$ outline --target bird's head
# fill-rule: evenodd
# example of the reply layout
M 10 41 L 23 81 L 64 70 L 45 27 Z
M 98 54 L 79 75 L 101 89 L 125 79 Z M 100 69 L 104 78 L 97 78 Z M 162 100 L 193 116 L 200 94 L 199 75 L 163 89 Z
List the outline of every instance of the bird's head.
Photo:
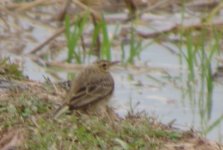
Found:
M 119 63 L 119 61 L 113 61 L 103 60 L 99 60 L 94 63 L 94 65 L 95 63 L 97 67 L 102 71 L 103 71 L 107 72 L 111 66 L 112 66 Z

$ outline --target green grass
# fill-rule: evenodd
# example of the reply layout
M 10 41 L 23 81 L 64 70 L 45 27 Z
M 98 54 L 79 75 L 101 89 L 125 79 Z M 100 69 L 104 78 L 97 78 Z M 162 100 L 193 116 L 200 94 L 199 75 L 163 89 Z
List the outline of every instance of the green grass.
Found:
M 90 52 L 86 53 L 83 48 L 81 52 L 80 46 L 80 42 L 82 38 L 83 32 L 88 26 L 86 25 L 89 20 L 89 14 L 87 13 L 82 17 L 78 17 L 80 18 L 76 19 L 74 24 L 72 25 L 70 21 L 70 18 L 67 16 L 65 20 L 65 30 L 66 28 L 65 34 L 67 41 L 67 46 L 68 50 L 67 57 L 67 62 L 72 63 L 70 62 L 74 59 L 76 63 L 82 63 L 87 54 L 89 58 L 91 56 L 90 55 L 95 53 L 96 52 L 93 51 L 99 51 L 99 54 L 96 53 L 96 55 L 98 58 L 102 59 L 111 60 L 112 55 L 111 54 L 111 41 L 108 34 L 108 32 L 107 25 L 103 17 L 101 20 L 95 20 L 96 22 L 93 32 L 92 37 L 92 43 L 90 48 Z M 81 43 L 84 44 L 86 43 Z
M 104 18 L 103 17 L 99 20 L 95 20 L 94 28 L 92 33 L 91 44 L 90 48 L 87 51 L 87 53 L 82 50 L 84 49 L 79 47 L 81 47 L 80 42 L 82 37 L 80 36 L 84 33 L 83 32 L 88 26 L 86 25 L 89 20 L 89 14 L 85 14 L 84 18 L 79 19 L 81 18 L 76 19 L 74 24 L 72 25 L 70 22 L 70 18 L 66 16 L 65 25 L 66 30 L 65 34 L 67 41 L 67 46 L 68 50 L 67 57 L 67 62 L 71 63 L 72 60 L 75 60 L 76 63 L 82 63 L 87 54 L 87 57 L 91 57 L 92 54 L 96 54 L 97 58 L 109 60 L 113 59 L 112 58 L 112 52 L 111 50 L 112 42 L 114 39 L 109 37 L 108 26 Z M 136 57 L 140 58 L 140 54 L 142 51 L 146 46 L 145 44 L 143 47 L 142 41 L 141 39 L 137 37 L 137 33 L 136 33 L 134 25 L 132 25 L 131 30 L 132 31 L 128 34 L 129 42 L 129 46 L 127 50 L 125 44 L 121 42 L 121 61 L 124 63 L 128 63 L 133 64 L 135 60 Z
M 181 50 L 181 57 L 180 59 L 185 61 L 188 70 L 186 84 L 185 89 L 186 93 L 186 98 L 190 100 L 190 102 L 193 113 L 195 113 L 195 109 L 198 108 L 202 130 L 206 134 L 210 124 L 212 108 L 213 106 L 213 91 L 215 85 L 212 76 L 213 72 L 212 71 L 212 64 L 215 57 L 218 53 L 219 49 L 219 44 L 220 44 L 219 40 L 221 37 L 219 33 L 215 32 L 215 30 L 208 30 L 204 29 L 196 32 L 192 30 L 183 32 L 181 34 L 181 39 L 185 41 L 179 46 L 181 47 L 185 46 L 185 51 Z
M 124 65 L 124 63 L 130 64 L 134 64 L 136 58 L 140 59 L 140 55 L 143 49 L 144 49 L 148 46 L 142 44 L 142 40 L 138 37 L 137 38 L 137 34 L 135 30 L 134 25 L 132 25 L 131 28 L 129 35 L 129 45 L 127 45 L 128 50 L 127 48 L 126 50 L 126 44 L 122 43 L 121 44 L 121 61 Z
M 74 24 L 72 26 L 69 16 L 66 16 L 65 23 L 65 34 L 67 41 L 67 46 L 68 50 L 67 57 L 67 62 L 69 62 L 70 63 L 74 58 L 75 62 L 80 64 L 83 60 L 81 59 L 85 56 L 82 56 L 83 54 L 80 49 L 79 43 L 78 42 L 80 41 L 83 34 L 83 32 L 85 28 L 89 14 L 87 14 L 80 17 L 77 16 L 77 19 L 76 19 Z
M 203 13 L 203 18 L 205 18 L 200 25 L 201 29 L 186 28 L 180 27 L 177 33 L 180 37 L 180 42 L 178 46 L 180 53 L 179 61 L 181 65 L 186 64 L 188 72 L 186 74 L 186 81 L 184 81 L 185 75 L 181 73 L 182 79 L 182 83 L 184 83 L 183 88 L 182 94 L 183 99 L 187 99 L 191 105 L 192 112 L 195 116 L 198 112 L 199 117 L 193 120 L 199 120 L 200 122 L 201 129 L 204 135 L 206 135 L 210 132 L 216 127 L 220 125 L 222 121 L 222 116 L 218 117 L 217 119 L 213 120 L 212 116 L 213 108 L 213 95 L 215 83 L 212 77 L 213 73 L 213 65 L 215 62 L 215 58 L 219 53 L 221 43 L 222 35 L 222 30 L 214 26 L 205 26 L 211 23 L 215 13 L 216 13 L 215 9 L 210 13 L 206 13 L 208 14 Z M 181 13 L 182 19 L 182 25 L 185 20 L 185 9 L 183 4 Z
M 2 58 L 4 59 L 0 59 L 0 77 L 6 78 L 9 79 L 24 79 L 26 78 L 23 74 L 18 64 L 12 63 L 11 64 L 10 59 L 6 58 Z
M 101 59 L 111 60 L 112 55 L 111 54 L 111 39 L 109 37 L 108 33 L 108 29 L 107 24 L 103 16 L 101 20 L 97 20 L 95 25 L 94 27 L 94 31 L 92 35 L 92 44 L 91 48 L 92 50 L 96 48 L 97 50 L 95 51 L 99 51 L 99 52 L 97 57 Z
M 108 32 L 107 25 L 104 19 L 104 17 L 99 24 L 100 24 L 100 27 L 102 31 L 102 39 L 101 54 L 101 58 L 104 59 L 111 60 L 111 42 L 109 38 Z

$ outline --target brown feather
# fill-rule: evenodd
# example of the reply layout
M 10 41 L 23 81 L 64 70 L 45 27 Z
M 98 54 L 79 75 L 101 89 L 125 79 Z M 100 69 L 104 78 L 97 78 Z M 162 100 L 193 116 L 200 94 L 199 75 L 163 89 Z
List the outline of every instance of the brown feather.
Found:
M 109 65 L 107 68 L 102 65 L 102 67 L 101 67 L 96 64 L 95 64 L 85 68 L 77 77 L 73 82 L 72 87 L 70 93 L 70 99 L 69 106 L 70 110 L 77 109 L 89 106 L 90 105 L 94 105 L 94 103 L 99 102 L 99 101 L 108 99 L 112 94 L 114 90 L 114 81 L 111 75 L 108 71 L 103 69 L 107 69 L 108 69 Z

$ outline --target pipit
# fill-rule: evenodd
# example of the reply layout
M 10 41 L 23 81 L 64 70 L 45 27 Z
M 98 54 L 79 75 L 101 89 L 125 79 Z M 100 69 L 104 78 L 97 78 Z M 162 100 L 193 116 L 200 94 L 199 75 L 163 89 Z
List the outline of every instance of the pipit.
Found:
M 93 114 L 102 113 L 106 109 L 108 102 L 112 95 L 114 91 L 114 82 L 113 78 L 110 73 L 109 70 L 110 67 L 118 63 L 118 61 L 114 61 L 112 62 L 105 60 L 99 60 L 88 66 L 72 81 L 71 88 L 69 92 L 68 93 L 68 99 L 69 101 L 67 102 L 61 107 L 57 110 L 55 116 L 54 114 L 54 118 L 57 118 L 61 113 L 59 112 L 65 112 L 61 110 L 65 110 L 69 109 L 70 111 L 75 110 L 79 110 L 84 111 L 88 113 L 95 113 Z

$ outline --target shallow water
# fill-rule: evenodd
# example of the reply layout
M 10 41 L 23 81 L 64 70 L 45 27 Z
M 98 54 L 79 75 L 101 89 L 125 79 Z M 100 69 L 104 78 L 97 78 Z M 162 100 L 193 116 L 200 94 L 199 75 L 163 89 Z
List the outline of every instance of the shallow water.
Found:
M 182 86 L 183 82 L 179 77 L 186 78 L 186 76 L 181 77 L 181 67 L 179 63 L 178 57 L 171 54 L 163 48 L 156 45 L 152 45 L 154 46 L 150 47 L 142 53 L 142 61 L 150 61 L 147 63 L 148 67 L 157 67 L 161 68 L 166 71 L 166 73 L 156 72 L 145 72 L 141 74 L 132 74 L 133 78 L 132 80 L 128 80 L 129 72 L 124 70 L 121 74 L 119 73 L 114 73 L 116 84 L 115 105 L 118 105 L 117 109 L 120 114 L 124 115 L 129 108 L 130 105 L 138 111 L 142 111 L 145 110 L 149 115 L 158 117 L 161 122 L 168 123 L 175 120 L 174 126 L 179 128 L 188 129 L 192 127 L 198 130 L 202 129 L 201 128 L 201 121 L 199 113 L 198 104 L 194 107 L 190 104 L 190 100 L 187 98 L 183 98 L 184 91 L 180 90 L 178 87 Z M 209 123 L 211 123 L 221 116 L 223 112 L 222 93 L 223 95 L 223 85 L 215 82 L 215 86 L 213 94 L 213 103 L 211 117 Z M 222 123 L 218 126 L 212 131 L 206 136 L 211 139 L 218 140 L 223 134 L 222 129 L 223 125 Z M 175 81 L 175 85 L 167 79 L 167 74 L 172 77 L 177 77 L 173 79 Z M 195 91 L 196 96 L 200 91 Z M 186 66 L 182 67 L 186 69 Z M 142 83 L 141 85 L 136 85 Z M 194 108 L 194 112 L 192 111 Z M 155 78 L 156 80 L 152 79 Z

